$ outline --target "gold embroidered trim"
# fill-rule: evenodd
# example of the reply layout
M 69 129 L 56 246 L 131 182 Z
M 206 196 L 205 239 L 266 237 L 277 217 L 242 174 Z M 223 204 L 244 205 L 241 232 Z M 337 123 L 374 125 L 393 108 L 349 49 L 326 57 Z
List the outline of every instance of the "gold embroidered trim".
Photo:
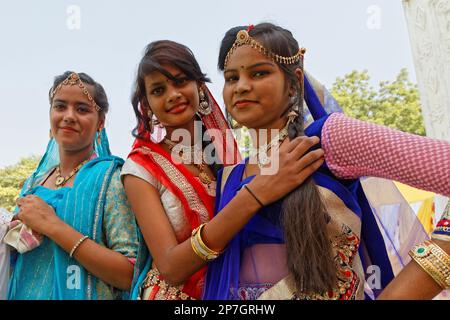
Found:
M 203 204 L 195 190 L 180 171 L 163 156 L 158 153 L 153 151 L 146 147 L 140 147 L 138 150 L 141 152 L 150 156 L 157 162 L 168 176 L 170 180 L 176 182 L 177 187 L 179 187 L 185 196 L 190 208 L 199 214 L 200 219 L 200 223 L 204 223 L 210 220 L 208 212 L 206 208 Z

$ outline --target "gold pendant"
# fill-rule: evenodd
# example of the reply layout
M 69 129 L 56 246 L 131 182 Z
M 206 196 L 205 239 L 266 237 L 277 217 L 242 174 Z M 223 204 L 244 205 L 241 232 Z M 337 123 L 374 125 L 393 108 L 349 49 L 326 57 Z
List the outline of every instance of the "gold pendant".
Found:
M 65 180 L 65 178 L 61 176 L 57 178 L 55 184 L 57 186 L 59 186 L 63 184 Z
M 211 179 L 208 175 L 208 174 L 204 172 L 200 172 L 199 174 L 199 178 L 202 183 L 209 185 L 211 183 Z

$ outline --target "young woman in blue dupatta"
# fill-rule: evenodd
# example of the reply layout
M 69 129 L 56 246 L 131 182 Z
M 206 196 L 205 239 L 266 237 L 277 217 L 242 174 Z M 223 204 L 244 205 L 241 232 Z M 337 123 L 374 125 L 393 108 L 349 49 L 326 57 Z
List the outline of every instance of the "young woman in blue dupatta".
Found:
M 33 230 L 33 234 L 42 237 L 41 243 L 30 251 L 15 254 L 7 299 L 115 299 L 124 297 L 131 287 L 134 264 L 138 247 L 137 228 L 120 180 L 120 169 L 124 160 L 111 155 L 104 127 L 106 113 L 109 105 L 106 94 L 102 86 L 84 73 L 68 72 L 56 77 L 49 94 L 50 108 L 51 139 L 45 154 L 35 172 L 26 180 L 17 203 L 16 216 L 24 225 Z
M 365 299 L 365 286 L 374 298 L 387 286 L 394 276 L 383 238 L 359 180 L 344 180 L 336 178 L 325 164 L 307 181 L 281 200 L 271 203 L 263 201 L 259 211 L 231 241 L 224 252 L 209 264 L 203 299 Z M 224 72 L 225 82 L 223 94 L 227 110 L 236 122 L 254 130 L 253 140 L 256 147 L 256 157 L 252 157 L 233 167 L 225 169 L 218 179 L 218 185 L 223 185 L 216 195 L 216 212 L 220 211 L 235 195 L 256 177 L 261 176 L 268 165 L 269 151 L 281 147 L 289 140 L 301 135 L 321 136 L 323 126 L 329 118 L 303 71 L 304 50 L 300 49 L 297 42 L 289 31 L 269 23 L 263 23 L 256 26 L 231 28 L 226 34 L 222 42 L 219 59 L 219 68 Z M 441 290 L 438 284 L 419 265 L 411 262 L 403 272 L 412 277 L 408 279 L 404 276 L 385 293 L 383 297 L 430 298 Z M 304 130 L 302 101 L 304 97 L 315 121 Z M 424 287 L 419 290 L 407 290 L 401 289 L 413 278 Z M 448 265 L 440 270 L 443 277 L 450 268 L 450 260 L 442 256 L 442 260 Z M 418 253 L 431 252 L 429 247 L 416 249 Z M 446 251 L 449 244 L 435 240 Z M 276 136 L 269 129 L 275 129 L 279 132 Z M 279 185 L 270 185 L 271 190 L 277 189 Z

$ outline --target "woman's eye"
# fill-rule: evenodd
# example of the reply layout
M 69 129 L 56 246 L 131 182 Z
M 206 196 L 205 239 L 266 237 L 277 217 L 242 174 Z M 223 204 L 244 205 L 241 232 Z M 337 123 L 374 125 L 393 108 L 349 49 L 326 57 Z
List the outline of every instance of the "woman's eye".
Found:
M 266 71 L 255 71 L 253 74 L 253 76 L 257 78 L 260 77 L 264 76 L 265 75 L 269 73 Z
M 238 77 L 233 75 L 225 77 L 225 81 L 228 82 L 237 81 L 238 79 Z
M 161 87 L 160 87 L 153 89 L 151 92 L 152 95 L 158 95 L 162 94 L 163 90 Z
M 86 113 L 90 111 L 89 107 L 86 105 L 79 105 L 77 109 L 78 112 L 82 113 Z
M 63 104 L 55 104 L 52 106 L 54 108 L 52 109 L 61 110 L 66 106 Z

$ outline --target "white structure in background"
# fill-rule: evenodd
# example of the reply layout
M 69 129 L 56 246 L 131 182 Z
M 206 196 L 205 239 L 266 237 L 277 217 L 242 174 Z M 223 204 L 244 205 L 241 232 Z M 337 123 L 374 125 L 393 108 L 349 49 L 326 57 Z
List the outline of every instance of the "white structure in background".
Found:
M 450 0 L 403 0 L 403 5 L 407 22 L 417 78 L 420 94 L 427 135 L 434 138 L 450 140 Z
M 450 0 L 402 0 L 407 23 L 417 79 L 421 99 L 422 111 L 424 118 L 427 136 L 450 141 Z M 443 212 L 447 199 L 440 196 L 436 198 L 436 214 Z

